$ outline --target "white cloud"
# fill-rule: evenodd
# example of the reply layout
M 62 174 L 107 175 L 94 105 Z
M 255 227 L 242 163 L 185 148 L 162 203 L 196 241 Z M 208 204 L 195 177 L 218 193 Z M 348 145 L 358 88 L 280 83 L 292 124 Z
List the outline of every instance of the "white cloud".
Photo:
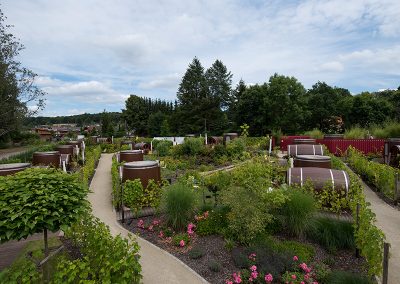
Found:
M 45 87 L 51 97 L 59 99 L 72 98 L 76 101 L 86 101 L 91 104 L 116 102 L 123 104 L 124 94 L 132 93 L 174 100 L 181 77 L 194 56 L 198 56 L 205 68 L 209 67 L 215 59 L 221 59 L 234 75 L 233 82 L 242 78 L 247 82 L 264 83 L 274 72 L 297 77 L 307 88 L 319 80 L 346 88 L 355 93 L 361 90 L 375 90 L 384 85 L 390 88 L 400 77 L 399 71 L 400 1 L 396 0 L 317 0 L 287 1 L 203 0 L 183 1 L 179 0 L 137 1 L 122 0 L 116 1 L 78 0 L 53 1 L 49 0 L 3 0 L 1 8 L 8 18 L 7 22 L 15 26 L 12 31 L 26 46 L 20 57 L 24 65 L 43 75 L 38 81 L 39 85 Z
M 320 71 L 335 72 L 339 72 L 344 70 L 344 68 L 343 64 L 337 61 L 330 61 L 332 62 L 327 62 L 321 65 L 319 69 Z

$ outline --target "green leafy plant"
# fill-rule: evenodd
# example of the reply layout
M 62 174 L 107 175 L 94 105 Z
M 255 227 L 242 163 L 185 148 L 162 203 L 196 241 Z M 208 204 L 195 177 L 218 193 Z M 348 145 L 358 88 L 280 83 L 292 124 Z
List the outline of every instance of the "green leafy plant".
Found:
M 162 202 L 164 210 L 166 214 L 167 219 L 167 223 L 175 229 L 184 229 L 188 223 L 194 217 L 195 210 L 198 205 L 198 197 L 193 188 L 182 182 L 178 182 L 166 188 L 163 193 L 162 198 Z
M 88 202 L 86 200 L 87 190 L 77 178 L 75 175 L 70 175 L 55 169 L 31 168 L 13 175 L 0 179 L 0 241 L 3 242 L 14 239 L 19 240 L 27 237 L 32 234 L 49 230 L 54 231 L 65 228 L 75 222 L 88 206 Z
M 134 180 L 127 180 L 123 185 L 123 201 L 133 212 L 137 213 L 144 207 L 152 207 L 157 209 L 160 204 L 162 190 L 162 186 L 166 183 L 162 183 L 161 185 L 157 184 L 154 180 L 150 180 L 146 188 L 143 188 L 142 184 L 139 178 Z
M 172 146 L 172 142 L 167 140 L 163 141 L 158 141 L 158 142 L 154 147 L 155 151 L 156 151 L 158 156 L 163 157 L 168 155 L 170 150 Z
M 84 280 L 90 280 L 96 283 L 139 283 L 141 279 L 141 266 L 139 262 L 139 246 L 133 237 L 130 234 L 127 239 L 120 236 L 114 237 L 111 235 L 108 227 L 97 219 L 85 213 L 82 219 L 66 231 L 66 237 L 73 241 L 76 246 L 78 246 L 84 258 L 73 261 L 67 260 L 60 263 L 58 270 L 54 278 L 54 283 L 75 283 Z

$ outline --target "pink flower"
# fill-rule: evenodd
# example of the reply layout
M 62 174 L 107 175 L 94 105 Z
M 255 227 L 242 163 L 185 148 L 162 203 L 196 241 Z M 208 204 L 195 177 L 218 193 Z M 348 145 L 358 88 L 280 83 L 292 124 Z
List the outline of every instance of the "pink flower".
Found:
M 194 230 L 195 226 L 193 223 L 189 223 L 187 228 L 187 232 L 189 235 L 193 235 L 194 233 L 193 228 Z
M 256 261 L 256 254 L 255 253 L 251 253 L 248 257 L 251 261 Z
M 241 283 L 242 281 L 240 274 L 241 273 L 233 273 L 233 275 L 232 275 L 234 279 L 234 283 Z
M 302 280 L 300 284 L 305 284 L 304 280 L 303 282 Z
M 233 282 L 229 280 L 226 280 L 226 284 L 233 284 Z
M 308 280 L 310 277 L 309 273 L 306 273 L 304 276 L 304 280 Z
M 165 237 L 164 236 L 164 235 L 163 231 L 160 231 L 158 236 L 161 238 Z
M 253 278 L 251 277 L 247 280 L 249 280 L 249 282 L 253 282 Z
M 298 257 L 296 256 L 294 256 L 293 259 L 293 261 L 298 261 Z
M 207 211 L 205 212 L 203 213 L 205 214 L 203 214 L 205 218 L 208 218 L 209 212 Z
M 295 274 L 292 274 L 291 277 L 292 279 L 296 279 L 297 278 Z
M 251 277 L 255 279 L 258 277 L 258 272 L 257 271 L 253 271 L 251 274 Z
M 254 265 L 250 267 L 251 271 L 256 271 L 257 270 L 257 266 Z
M 179 243 L 181 247 L 184 247 L 185 245 L 184 239 L 183 241 L 182 239 Z
M 319 282 L 315 281 L 311 284 L 319 284 L 317 283 Z
M 141 219 L 140 219 L 137 224 L 137 227 L 142 228 L 144 228 L 144 221 Z
M 149 231 L 153 231 L 153 225 L 150 225 L 148 228 Z
M 273 276 L 270 274 L 266 274 L 264 280 L 265 278 L 266 283 L 271 283 L 273 280 Z
M 160 224 L 160 220 L 153 220 L 153 224 L 154 226 L 158 226 Z

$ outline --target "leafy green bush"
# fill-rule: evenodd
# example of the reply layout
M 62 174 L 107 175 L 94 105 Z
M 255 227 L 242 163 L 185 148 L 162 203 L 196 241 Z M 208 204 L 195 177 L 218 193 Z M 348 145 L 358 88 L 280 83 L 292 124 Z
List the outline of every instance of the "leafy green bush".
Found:
M 237 138 L 227 143 L 226 148 L 229 157 L 230 157 L 234 159 L 239 159 L 244 151 L 245 151 L 245 143 L 244 138 Z
M 201 154 L 205 151 L 205 146 L 204 139 L 202 138 L 185 138 L 185 140 L 183 144 L 178 145 L 174 147 L 172 152 L 174 156 L 183 156 L 181 155 L 193 156 Z
M 157 208 L 159 207 L 162 193 L 162 185 L 157 184 L 154 180 L 150 180 L 146 188 L 143 188 L 142 184 L 139 178 L 134 180 L 127 180 L 123 185 L 123 203 L 136 213 L 144 207 L 150 207 Z
M 171 226 L 176 229 L 184 229 L 189 221 L 193 218 L 196 208 L 198 204 L 198 197 L 193 188 L 182 182 L 178 182 L 166 188 L 162 196 L 162 201 L 163 207 L 165 211 L 167 219 L 167 223 Z
M 371 127 L 371 131 L 372 135 L 376 138 L 393 138 L 400 137 L 400 123 L 393 121 L 394 122 L 389 122 L 385 123 L 382 125 L 375 125 Z
M 173 144 L 171 141 L 165 140 L 163 141 L 158 141 L 158 142 L 154 147 L 154 148 L 157 153 L 157 155 L 163 157 L 168 155 L 171 148 Z
M 287 232 L 292 235 L 299 237 L 303 236 L 308 229 L 313 226 L 313 216 L 317 210 L 316 206 L 316 202 L 312 195 L 298 190 L 292 190 L 289 195 L 289 198 L 285 204 L 281 207 L 279 211 L 283 222 L 282 222 Z
M 0 242 L 16 239 L 18 240 L 25 238 L 34 233 L 42 232 L 46 229 L 52 231 L 56 231 L 67 226 L 76 221 L 81 213 L 87 208 L 88 204 L 86 199 L 87 189 L 83 187 L 81 182 L 77 179 L 75 175 L 70 175 L 55 169 L 31 168 L 13 175 L 5 177 L 0 179 Z
M 313 228 L 307 232 L 307 236 L 312 240 L 320 244 L 330 251 L 334 252 L 340 249 L 355 249 L 355 244 L 354 231 L 353 224 L 347 221 L 339 220 L 326 217 L 318 217 Z
M 113 186 L 112 200 L 114 207 L 116 207 L 121 204 L 122 200 L 121 191 L 121 183 L 119 169 L 120 164 L 117 161 L 115 155 L 112 159 L 111 173 L 112 179 L 112 188 Z
M 341 271 L 332 271 L 328 277 L 327 278 L 325 283 L 330 284 L 344 284 L 342 283 L 349 284 L 372 284 L 373 282 L 371 281 L 366 277 L 362 275 L 349 272 Z
M 67 260 L 61 262 L 52 282 L 57 283 L 82 283 L 81 280 L 90 280 L 94 283 L 140 283 L 141 277 L 141 266 L 139 262 L 139 246 L 133 237 L 130 234 L 126 240 L 120 236 L 114 237 L 111 235 L 108 227 L 98 219 L 88 215 L 84 215 L 82 219 L 65 232 L 67 238 L 71 240 L 78 247 L 85 258 L 73 261 Z
M 221 192 L 221 197 L 222 203 L 230 208 L 228 215 L 228 229 L 229 233 L 226 237 L 232 238 L 242 243 L 247 243 L 253 239 L 255 235 L 264 231 L 268 224 L 272 222 L 273 218 L 271 211 L 281 206 L 285 201 L 287 197 L 283 189 L 273 189 L 274 184 L 278 178 L 278 174 L 270 161 L 260 160 L 253 160 L 242 165 L 231 172 L 232 180 L 232 185 Z
M 196 231 L 199 235 L 205 235 L 220 234 L 224 232 L 228 224 L 227 219 L 227 215 L 229 211 L 229 208 L 225 206 L 218 206 L 213 209 L 213 210 L 209 212 L 209 217 L 202 220 L 199 220 L 197 224 Z

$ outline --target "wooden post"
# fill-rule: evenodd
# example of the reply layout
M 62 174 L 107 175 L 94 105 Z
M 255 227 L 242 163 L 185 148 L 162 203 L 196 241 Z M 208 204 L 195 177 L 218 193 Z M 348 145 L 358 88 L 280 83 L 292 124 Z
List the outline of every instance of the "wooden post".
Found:
M 45 256 L 47 257 L 49 253 L 48 250 L 48 242 L 47 229 L 44 229 L 44 246 Z
M 360 205 L 361 204 L 357 203 L 356 212 L 356 229 L 358 233 L 359 227 L 359 219 L 360 209 Z M 356 257 L 359 258 L 360 256 L 360 251 L 357 247 L 356 249 Z
M 389 255 L 389 243 L 384 242 L 384 248 L 383 265 L 383 271 L 382 280 L 382 284 L 387 284 L 388 282 L 388 273 Z

